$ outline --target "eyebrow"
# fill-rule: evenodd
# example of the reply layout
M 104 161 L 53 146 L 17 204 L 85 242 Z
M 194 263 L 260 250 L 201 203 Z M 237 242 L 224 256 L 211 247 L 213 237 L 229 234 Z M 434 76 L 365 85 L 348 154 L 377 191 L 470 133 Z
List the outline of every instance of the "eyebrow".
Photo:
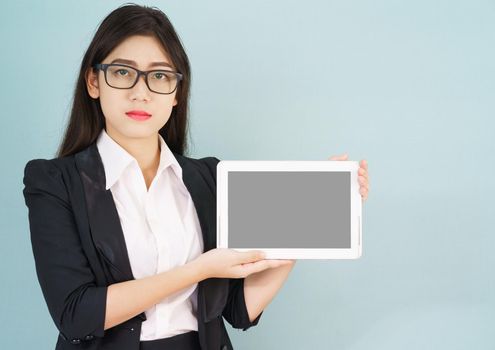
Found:
M 120 58 L 116 58 L 110 63 L 119 63 L 137 66 L 137 63 L 134 61 Z M 154 62 L 150 63 L 149 67 L 164 66 L 169 67 L 173 69 L 172 65 L 166 62 Z

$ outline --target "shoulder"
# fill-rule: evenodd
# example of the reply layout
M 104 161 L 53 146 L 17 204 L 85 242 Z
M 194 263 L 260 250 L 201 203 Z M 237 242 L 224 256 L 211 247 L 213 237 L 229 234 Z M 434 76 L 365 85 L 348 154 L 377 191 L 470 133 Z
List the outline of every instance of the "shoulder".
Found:
M 32 177 L 49 175 L 52 176 L 57 176 L 63 173 L 75 168 L 75 164 L 74 155 L 70 155 L 72 156 L 67 156 L 58 158 L 46 159 L 32 159 L 27 162 L 24 168 L 24 176 Z
M 32 159 L 27 162 L 24 168 L 24 172 L 23 183 L 25 187 L 24 189 L 24 193 L 41 191 L 45 193 L 50 193 L 60 198 L 67 199 L 67 191 L 65 187 L 64 174 L 71 173 L 71 169 L 75 169 L 74 156 L 66 156 L 66 157 L 47 159 Z
M 208 170 L 216 179 L 216 167 L 219 161 L 220 161 L 218 158 L 211 156 L 207 157 L 206 157 L 198 159 L 198 161 L 202 162 L 208 169 Z
M 200 158 L 194 158 L 174 153 L 174 155 L 180 164 L 182 168 L 186 167 L 202 173 L 206 173 L 210 174 L 214 178 L 216 178 L 216 167 L 219 161 L 220 161 L 217 157 L 211 156 Z
M 200 158 L 195 158 L 173 152 L 173 154 L 180 163 L 184 163 L 188 165 L 198 166 L 200 167 L 204 165 L 209 166 L 216 166 L 216 164 L 220 161 L 217 157 L 211 156 Z

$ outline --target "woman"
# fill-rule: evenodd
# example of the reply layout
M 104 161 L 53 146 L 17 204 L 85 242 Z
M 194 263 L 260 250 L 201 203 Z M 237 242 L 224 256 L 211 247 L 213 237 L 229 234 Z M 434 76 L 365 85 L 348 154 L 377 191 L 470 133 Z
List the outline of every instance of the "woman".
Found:
M 292 260 L 266 260 L 260 251 L 242 252 L 215 248 L 216 165 L 219 160 L 214 157 L 195 159 L 185 156 L 190 74 L 188 58 L 172 25 L 159 9 L 127 4 L 111 12 L 100 25 L 83 59 L 76 87 L 70 120 L 57 157 L 51 160 L 37 159 L 29 161 L 25 167 L 24 194 L 29 211 L 31 238 L 38 278 L 51 315 L 59 331 L 56 349 L 73 349 L 75 344 L 84 349 L 233 349 L 222 318 L 236 328 L 246 329 L 257 324 L 264 309 L 282 286 L 294 264 Z M 363 199 L 367 193 L 367 174 L 364 164 L 361 168 Z

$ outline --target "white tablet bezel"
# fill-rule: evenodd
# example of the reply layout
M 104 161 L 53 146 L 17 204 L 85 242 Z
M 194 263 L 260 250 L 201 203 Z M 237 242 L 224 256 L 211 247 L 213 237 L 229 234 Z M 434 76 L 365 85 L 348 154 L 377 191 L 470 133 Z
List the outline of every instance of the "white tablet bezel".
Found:
M 358 174 L 359 164 L 355 161 L 286 161 L 280 160 L 274 161 L 266 160 L 256 161 L 234 160 L 222 160 L 217 165 L 217 248 L 232 248 L 238 251 L 261 250 L 266 253 L 266 259 L 356 259 L 362 256 L 362 199 L 359 191 Z M 302 249 L 292 248 L 266 248 L 260 247 L 244 248 L 228 247 L 228 222 L 228 175 L 229 171 L 311 171 L 349 171 L 351 179 L 351 247 L 339 249 L 318 249 L 306 248 Z

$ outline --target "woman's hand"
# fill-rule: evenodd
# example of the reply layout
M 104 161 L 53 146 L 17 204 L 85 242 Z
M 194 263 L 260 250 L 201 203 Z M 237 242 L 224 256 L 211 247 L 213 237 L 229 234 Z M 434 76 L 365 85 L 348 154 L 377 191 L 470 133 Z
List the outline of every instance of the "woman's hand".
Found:
M 216 248 L 208 251 L 197 257 L 193 262 L 196 265 L 204 279 L 209 278 L 244 278 L 252 274 L 271 268 L 275 268 L 280 266 L 294 264 L 293 260 L 278 260 L 264 259 L 265 255 L 262 251 L 255 250 L 244 252 L 239 252 L 233 249 L 221 248 Z
M 363 202 L 367 199 L 369 190 L 369 186 L 368 165 L 366 161 L 367 160 L 361 160 L 360 163 L 360 167 L 358 171 L 358 181 L 360 185 L 360 193 L 362 197 Z M 339 160 L 344 161 L 348 158 L 347 154 L 344 154 L 340 156 L 333 156 L 327 159 L 332 160 Z

